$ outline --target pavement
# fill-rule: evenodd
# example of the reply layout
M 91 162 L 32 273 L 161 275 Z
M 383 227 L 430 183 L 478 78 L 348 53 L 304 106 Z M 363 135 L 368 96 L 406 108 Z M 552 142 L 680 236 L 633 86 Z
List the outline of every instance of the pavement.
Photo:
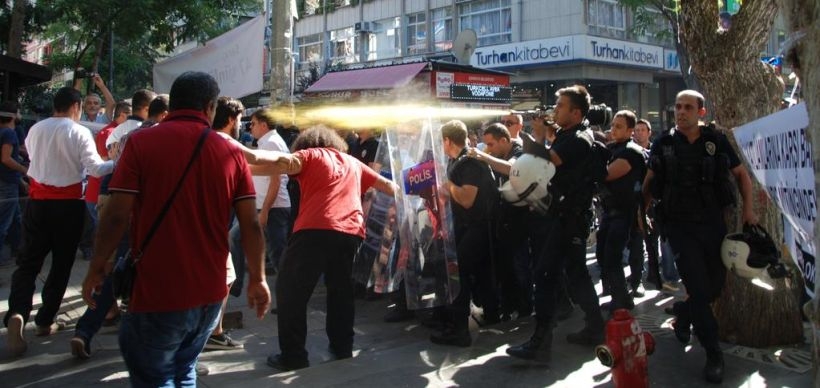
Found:
M 388 297 L 373 301 L 356 300 L 354 358 L 333 362 L 324 330 L 325 290 L 320 284 L 309 303 L 307 347 L 312 367 L 292 372 L 280 372 L 266 365 L 266 356 L 278 351 L 276 315 L 268 315 L 262 320 L 256 320 L 243 297 L 229 299 L 227 312 L 241 311 L 244 317 L 239 328 L 235 328 L 228 334 L 245 345 L 241 350 L 204 352 L 200 359 L 211 371 L 197 380 L 202 387 L 298 386 L 313 387 L 454 387 L 614 387 L 610 371 L 594 357 L 593 348 L 568 344 L 563 337 L 583 326 L 582 314 L 578 308 L 569 319 L 559 324 L 555 331 L 551 363 L 529 362 L 508 357 L 504 351 L 508 346 L 520 344 L 530 337 L 534 323 L 530 317 L 481 328 L 472 320 L 473 347 L 458 348 L 435 345 L 428 340 L 431 331 L 415 320 L 401 323 L 384 323 L 382 318 L 390 302 Z M 27 354 L 13 359 L 6 349 L 6 328 L 0 330 L 0 387 L 49 387 L 128 386 L 128 374 L 117 346 L 117 327 L 103 328 L 91 343 L 92 357 L 86 361 L 72 358 L 69 342 L 73 335 L 73 328 L 85 307 L 80 295 L 81 283 L 89 263 L 77 259 L 58 319 L 67 322 L 67 328 L 49 337 L 35 337 L 33 323 L 27 324 L 24 335 L 29 342 Z M 633 312 L 642 328 L 655 336 L 656 348 L 649 360 L 649 379 L 651 387 L 675 387 L 708 386 L 700 375 L 706 356 L 697 344 L 684 347 L 674 338 L 670 324 L 671 317 L 662 311 L 677 298 L 683 298 L 683 290 L 671 294 L 649 289 L 645 297 L 636 300 L 637 307 Z M 812 387 L 810 351 L 808 341 L 793 347 L 762 349 L 751 349 L 724 344 L 726 371 L 722 387 Z M 12 267 L 0 268 L 0 314 L 7 311 Z M 38 282 L 35 309 L 39 307 L 42 283 L 48 267 L 48 260 Z M 590 272 L 596 272 L 593 258 L 589 262 Z M 276 277 L 267 277 L 272 290 Z

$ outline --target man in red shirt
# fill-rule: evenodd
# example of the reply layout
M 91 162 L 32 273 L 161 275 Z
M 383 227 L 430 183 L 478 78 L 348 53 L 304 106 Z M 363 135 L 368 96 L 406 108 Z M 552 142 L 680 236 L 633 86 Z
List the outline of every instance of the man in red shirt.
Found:
M 308 355 L 305 349 L 307 303 L 320 276 L 324 274 L 327 287 L 327 308 L 326 325 L 330 349 L 336 359 L 350 358 L 352 354 L 354 313 L 353 287 L 351 277 L 352 261 L 365 235 L 361 196 L 370 187 L 393 195 L 397 186 L 344 151 L 347 147 L 343 139 L 329 128 L 315 127 L 301 133 L 292 146 L 294 154 L 268 152 L 279 155 L 277 163 L 280 173 L 291 175 L 300 185 L 300 209 L 282 261 L 276 287 L 280 354 L 273 354 L 267 358 L 268 365 L 281 370 L 293 370 L 309 366 Z
M 222 301 L 227 294 L 228 221 L 231 209 L 235 211 L 241 227 L 242 243 L 248 262 L 249 281 L 247 289 L 249 307 L 256 308 L 258 318 L 264 317 L 270 304 L 270 293 L 264 276 L 263 263 L 264 242 L 261 228 L 257 219 L 250 171 L 241 150 L 210 130 L 219 89 L 215 79 L 203 72 L 185 72 L 175 80 L 170 90 L 170 113 L 161 124 L 134 132 L 126 143 L 109 186 L 110 198 L 100 220 L 92 262 L 83 285 L 83 298 L 94 308 L 93 294 L 104 282 L 106 263 L 131 220 L 131 251 L 138 249 L 179 183 L 179 190 L 160 222 L 150 242 L 140 253 L 136 268 L 137 274 L 130 300 L 128 313 L 122 318 L 119 336 L 120 348 L 134 386 L 194 385 L 196 360 L 216 324 Z M 200 154 L 193 158 L 197 142 L 205 135 Z M 192 160 L 190 171 L 182 178 L 186 165 Z

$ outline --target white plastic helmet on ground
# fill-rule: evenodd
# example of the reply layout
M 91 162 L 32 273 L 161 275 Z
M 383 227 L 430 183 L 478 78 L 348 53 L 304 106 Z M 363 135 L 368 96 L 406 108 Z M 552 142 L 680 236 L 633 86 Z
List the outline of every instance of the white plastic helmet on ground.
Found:
M 507 201 L 515 203 L 523 200 L 529 205 L 539 212 L 545 212 L 549 204 L 542 201 L 548 197 L 548 186 L 556 171 L 555 167 L 549 160 L 529 154 L 524 154 L 513 163 L 510 171 L 509 178 L 510 190 L 505 191 L 502 186 L 502 194 Z

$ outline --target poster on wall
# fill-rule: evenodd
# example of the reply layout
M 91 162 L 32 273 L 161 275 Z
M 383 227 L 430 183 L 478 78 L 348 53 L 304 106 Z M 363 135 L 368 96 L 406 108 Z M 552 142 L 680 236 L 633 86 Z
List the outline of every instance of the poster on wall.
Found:
M 814 297 L 815 265 L 816 249 L 814 241 L 817 206 L 812 145 L 806 137 L 809 120 L 805 102 L 794 106 L 736 128 L 733 132 L 739 147 L 749 163 L 753 175 L 765 188 L 770 196 L 780 209 L 786 222 L 784 222 L 786 243 L 796 264 L 800 269 L 804 278 L 808 294 Z

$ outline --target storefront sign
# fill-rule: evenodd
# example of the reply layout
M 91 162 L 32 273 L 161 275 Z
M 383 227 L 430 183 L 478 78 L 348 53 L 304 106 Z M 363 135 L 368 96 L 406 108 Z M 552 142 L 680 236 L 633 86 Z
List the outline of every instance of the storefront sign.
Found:
M 451 86 L 454 82 L 454 73 L 448 72 L 435 72 L 434 80 L 435 84 L 435 90 L 437 98 L 450 98 L 450 90 Z
M 586 39 L 584 59 L 601 62 L 624 65 L 657 68 L 659 69 L 664 67 L 663 58 L 663 49 L 662 47 L 590 36 L 583 36 Z
M 574 59 L 573 55 L 574 51 L 572 37 L 562 37 L 558 38 L 544 39 L 484 47 L 477 48 L 471 58 L 471 65 L 484 68 L 512 67 L 533 64 L 557 62 L 570 60 Z
M 504 86 L 483 85 L 465 84 L 453 84 L 451 87 L 451 99 L 456 100 L 479 101 L 496 101 L 507 102 L 511 101 L 511 88 Z
M 680 65 L 677 51 L 664 49 L 664 58 L 663 69 L 667 71 L 671 71 L 678 72 L 680 71 Z

